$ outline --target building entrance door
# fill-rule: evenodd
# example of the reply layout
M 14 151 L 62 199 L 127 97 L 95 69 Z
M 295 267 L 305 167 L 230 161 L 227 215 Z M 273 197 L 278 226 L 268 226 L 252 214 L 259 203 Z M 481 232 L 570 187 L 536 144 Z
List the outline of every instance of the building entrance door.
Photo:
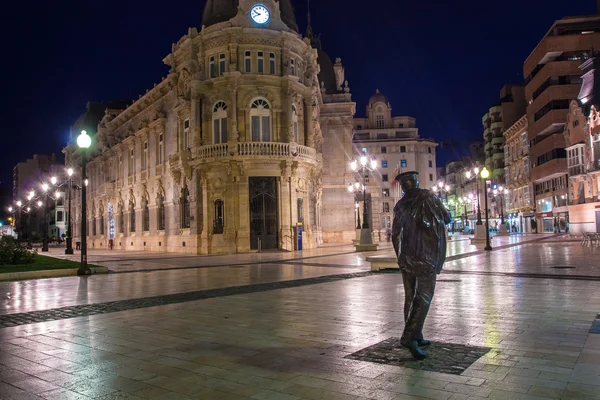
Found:
M 249 184 L 250 229 L 251 250 L 259 250 L 259 240 L 261 250 L 278 249 L 278 208 L 277 181 L 275 177 L 249 177 Z
M 598 210 L 597 209 L 595 213 L 596 217 L 596 232 L 600 233 L 600 211 Z

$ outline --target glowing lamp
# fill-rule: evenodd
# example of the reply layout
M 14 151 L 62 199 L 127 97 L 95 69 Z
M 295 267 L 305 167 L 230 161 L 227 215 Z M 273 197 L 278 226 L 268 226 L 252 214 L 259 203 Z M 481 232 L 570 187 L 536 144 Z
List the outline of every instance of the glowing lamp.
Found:
M 371 158 L 371 169 L 376 169 L 377 167 L 377 160 L 373 158 L 372 160 Z
M 474 170 L 474 172 L 476 175 L 479 174 L 480 169 L 477 167 L 475 167 Z
M 13 210 L 13 209 L 10 205 L 8 208 L 9 213 L 10 212 L 14 211 Z
M 472 174 L 471 171 L 467 171 L 466 174 L 467 179 L 470 179 Z
M 353 192 L 354 190 L 354 189 L 352 184 L 348 185 L 348 190 L 349 192 Z
M 52 185 L 56 185 L 57 182 L 57 178 L 54 176 L 53 176 L 50 181 L 51 181 Z
M 488 179 L 490 175 L 490 174 L 489 170 L 485 167 L 481 170 L 481 178 L 486 179 Z
M 356 188 L 354 189 L 358 189 L 360 188 L 360 184 L 359 182 L 355 182 L 354 187 Z
M 20 201 L 16 201 L 18 202 L 16 203 L 18 207 L 21 207 L 22 206 L 22 202 L 19 200 Z
M 42 186 L 42 190 L 45 192 L 48 190 L 49 186 L 49 185 L 44 183 Z
M 355 171 L 358 169 L 358 165 L 356 160 L 352 160 L 350 164 L 352 170 Z
M 38 201 L 37 204 L 38 207 L 41 207 L 42 206 L 42 202 L 40 201 Z
M 57 199 L 60 198 L 60 192 L 57 191 L 55 194 L 55 196 Z
M 363 167 L 367 165 L 368 161 L 367 157 L 364 155 L 360 157 L 360 163 Z
M 448 185 L 446 185 L 445 188 L 446 191 L 449 191 L 450 190 L 450 186 Z
M 77 139 L 77 143 L 80 148 L 85 149 L 89 148 L 91 145 L 91 138 L 87 133 L 85 130 L 82 130 L 80 135 L 79 135 Z
M 69 168 L 67 171 L 68 176 L 70 177 L 72 176 L 74 172 L 72 168 Z

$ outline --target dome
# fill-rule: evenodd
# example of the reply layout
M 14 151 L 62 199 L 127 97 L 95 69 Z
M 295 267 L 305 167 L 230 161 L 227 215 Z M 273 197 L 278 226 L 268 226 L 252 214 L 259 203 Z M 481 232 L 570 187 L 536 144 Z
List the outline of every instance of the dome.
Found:
M 203 13 L 202 24 L 204 26 L 210 26 L 222 22 L 226 22 L 237 15 L 239 0 L 207 0 Z M 298 32 L 298 27 L 294 11 L 290 0 L 274 0 L 279 3 L 282 21 L 291 29 Z
M 388 97 L 384 95 L 377 89 L 375 94 L 372 95 L 369 100 L 369 105 L 373 105 L 378 102 L 382 102 L 387 105 L 389 106 L 389 102 Z
M 317 51 L 318 53 L 318 62 L 320 69 L 318 76 L 320 86 L 322 81 L 324 83 L 324 87 L 329 94 L 338 92 L 337 87 L 336 80 L 333 63 L 328 55 L 324 51 L 319 48 Z

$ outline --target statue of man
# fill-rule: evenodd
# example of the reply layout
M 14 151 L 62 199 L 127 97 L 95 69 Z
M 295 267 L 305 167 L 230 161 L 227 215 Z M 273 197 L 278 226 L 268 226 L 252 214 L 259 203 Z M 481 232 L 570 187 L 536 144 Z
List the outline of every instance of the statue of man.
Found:
M 426 358 L 426 353 L 420 348 L 431 344 L 423 336 L 422 330 L 434 293 L 437 275 L 441 272 L 446 255 L 446 225 L 451 222 L 451 218 L 446 208 L 433 192 L 419 188 L 418 172 L 413 171 L 399 174 L 395 180 L 400 182 L 404 195 L 394 207 L 394 215 L 392 235 L 393 245 L 397 256 L 399 267 L 402 273 L 405 296 L 404 313 L 405 327 L 400 343 L 409 350 L 414 358 L 420 360 Z

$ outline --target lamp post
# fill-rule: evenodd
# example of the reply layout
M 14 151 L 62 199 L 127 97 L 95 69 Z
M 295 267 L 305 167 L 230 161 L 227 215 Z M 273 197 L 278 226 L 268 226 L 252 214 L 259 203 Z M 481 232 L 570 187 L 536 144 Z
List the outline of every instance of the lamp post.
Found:
M 477 204 L 477 220 L 476 225 L 482 225 L 482 219 L 480 205 L 479 181 L 480 177 L 480 170 L 478 167 L 474 167 L 473 171 L 470 170 L 466 172 L 466 175 L 467 179 L 471 179 L 473 176 L 476 180 Z M 489 175 L 489 170 L 488 173 Z
M 357 221 L 357 225 L 356 229 L 359 230 L 361 229 L 361 222 L 360 215 L 359 204 L 357 201 L 355 204 L 355 216 L 356 216 L 355 220 Z
M 487 190 L 485 190 L 485 214 L 486 222 L 485 226 L 486 230 L 486 245 L 484 250 L 491 251 L 492 249 L 490 241 L 489 228 L 489 218 L 488 201 Z M 490 175 L 489 171 L 485 166 L 481 171 L 480 175 L 484 182 L 484 186 L 487 186 L 487 180 Z
M 82 192 L 81 211 L 81 264 L 77 273 L 79 275 L 91 275 L 91 271 L 87 264 L 87 238 L 86 193 L 86 182 L 87 178 L 86 171 L 86 152 L 91 145 L 91 138 L 84 129 L 77 139 L 77 144 L 81 151 L 81 167 L 82 171 L 81 175 L 82 183 L 81 188 Z
M 65 254 L 70 255 L 74 254 L 72 244 L 72 210 L 71 206 L 73 185 L 73 178 L 74 170 L 71 168 L 67 168 L 67 174 L 68 176 L 65 182 L 57 185 L 58 180 L 56 177 L 52 177 L 51 180 L 52 185 L 56 185 L 60 187 L 67 185 L 67 194 L 68 208 L 66 220 L 67 224 L 66 239 L 66 245 Z
M 363 204 L 363 217 L 361 233 L 360 244 L 373 244 L 368 219 L 368 207 L 366 201 L 366 182 L 369 172 L 374 172 L 377 168 L 377 160 L 373 158 L 369 158 L 365 153 L 357 160 L 353 160 L 350 162 L 350 166 L 353 171 L 359 173 L 362 180 Z M 355 184 L 350 184 L 348 187 L 349 192 L 354 193 L 360 191 L 360 183 L 356 182 Z
M 500 209 L 501 225 L 504 225 L 505 221 L 504 214 L 504 196 L 508 191 L 507 189 L 502 187 L 503 186 L 499 186 L 495 191 L 494 189 L 494 194 L 495 196 L 499 195 L 500 197 Z
M 49 186 L 45 182 L 42 186 L 42 190 L 44 198 L 43 205 L 43 218 L 42 222 L 44 233 L 43 231 L 42 252 L 48 252 L 49 250 L 48 244 L 49 240 L 48 235 L 48 223 L 47 219 L 48 205 L 48 192 Z M 38 201 L 38 205 L 41 206 L 39 203 L 42 203 Z

